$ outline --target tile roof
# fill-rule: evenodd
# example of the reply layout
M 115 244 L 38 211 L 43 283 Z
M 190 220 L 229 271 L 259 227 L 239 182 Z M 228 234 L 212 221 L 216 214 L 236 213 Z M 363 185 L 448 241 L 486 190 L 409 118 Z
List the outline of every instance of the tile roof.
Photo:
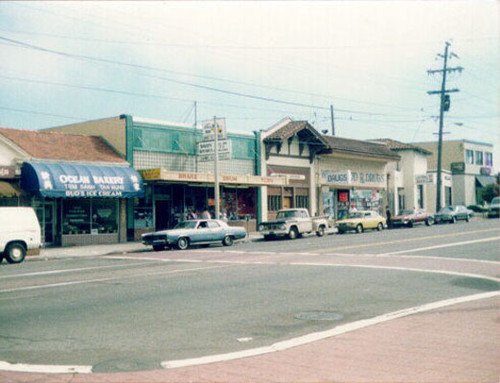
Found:
M 68 134 L 57 132 L 46 132 L 0 128 L 0 135 L 2 135 L 26 152 L 35 159 L 44 159 L 68 161 L 95 162 L 126 163 L 128 162 L 112 147 L 102 138 L 97 136 L 89 136 Z
M 328 143 L 333 153 L 337 152 L 375 157 L 379 157 L 397 160 L 401 157 L 387 146 L 382 143 L 378 143 L 367 141 L 357 140 L 324 135 L 324 137 Z
M 380 142 L 386 144 L 390 149 L 395 151 L 408 150 L 412 150 L 421 153 L 421 154 L 430 155 L 432 154 L 432 152 L 420 147 L 410 144 L 405 143 L 398 141 L 386 138 L 382 139 L 377 139 L 372 141 L 375 141 Z
M 309 132 L 311 136 L 313 136 L 324 145 L 328 146 L 327 142 L 325 141 L 323 136 L 316 131 L 307 121 L 291 121 L 284 126 L 278 129 L 265 138 L 263 142 L 278 141 L 282 141 L 287 139 L 303 131 Z

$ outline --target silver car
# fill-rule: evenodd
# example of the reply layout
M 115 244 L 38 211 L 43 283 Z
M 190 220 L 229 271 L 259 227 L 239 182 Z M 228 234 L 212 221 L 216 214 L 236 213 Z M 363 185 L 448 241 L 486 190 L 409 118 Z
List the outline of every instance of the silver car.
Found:
M 235 240 L 239 240 L 244 238 L 248 235 L 246 229 L 242 227 L 233 227 L 220 220 L 187 220 L 176 225 L 174 229 L 158 231 L 153 233 L 142 234 L 142 244 L 152 246 L 155 251 L 160 251 L 166 248 L 176 247 L 181 250 L 185 250 L 191 245 L 207 245 L 215 243 L 221 243 L 225 246 L 232 246 Z

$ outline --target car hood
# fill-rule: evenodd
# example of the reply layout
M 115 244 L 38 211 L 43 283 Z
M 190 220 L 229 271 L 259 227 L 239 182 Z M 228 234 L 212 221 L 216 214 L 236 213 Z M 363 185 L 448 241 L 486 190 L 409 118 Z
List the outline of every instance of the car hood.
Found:
M 271 220 L 264 222 L 262 222 L 263 225 L 268 224 L 283 224 L 288 222 L 292 222 L 296 220 L 292 219 L 288 220 L 284 219 L 274 219 L 276 220 Z
M 393 217 L 392 216 L 391 220 L 406 220 L 414 218 L 414 216 L 412 215 L 398 215 Z

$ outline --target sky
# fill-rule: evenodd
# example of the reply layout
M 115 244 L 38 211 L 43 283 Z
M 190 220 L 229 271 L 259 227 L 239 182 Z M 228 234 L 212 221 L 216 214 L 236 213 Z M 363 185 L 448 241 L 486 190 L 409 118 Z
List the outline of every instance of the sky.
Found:
M 227 130 L 246 133 L 268 128 L 285 117 L 308 121 L 320 131 L 333 129 L 329 106 L 333 106 L 335 131 L 337 136 L 358 139 L 390 138 L 405 142 L 437 141 L 439 96 L 426 93 L 441 88 L 441 73 L 430 75 L 427 71 L 442 69 L 445 43 L 450 42 L 448 68 L 464 68 L 447 74 L 446 88 L 460 90 L 451 94 L 451 106 L 444 119 L 445 140 L 465 139 L 495 144 L 494 161 L 498 170 L 500 158 L 500 2 L 484 0 L 466 1 L 397 1 L 203 1 L 21 2 L 0 1 L 0 127 L 32 130 L 127 114 L 139 117 L 192 125 L 215 117 L 225 117 Z

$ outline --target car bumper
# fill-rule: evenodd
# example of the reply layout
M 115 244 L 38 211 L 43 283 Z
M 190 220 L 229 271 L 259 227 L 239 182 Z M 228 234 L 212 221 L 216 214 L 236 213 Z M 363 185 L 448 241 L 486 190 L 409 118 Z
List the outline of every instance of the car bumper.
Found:
M 286 230 L 280 230 L 276 229 L 278 230 L 263 230 L 259 231 L 260 233 L 261 234 L 265 236 L 283 236 L 288 235 L 288 231 Z

